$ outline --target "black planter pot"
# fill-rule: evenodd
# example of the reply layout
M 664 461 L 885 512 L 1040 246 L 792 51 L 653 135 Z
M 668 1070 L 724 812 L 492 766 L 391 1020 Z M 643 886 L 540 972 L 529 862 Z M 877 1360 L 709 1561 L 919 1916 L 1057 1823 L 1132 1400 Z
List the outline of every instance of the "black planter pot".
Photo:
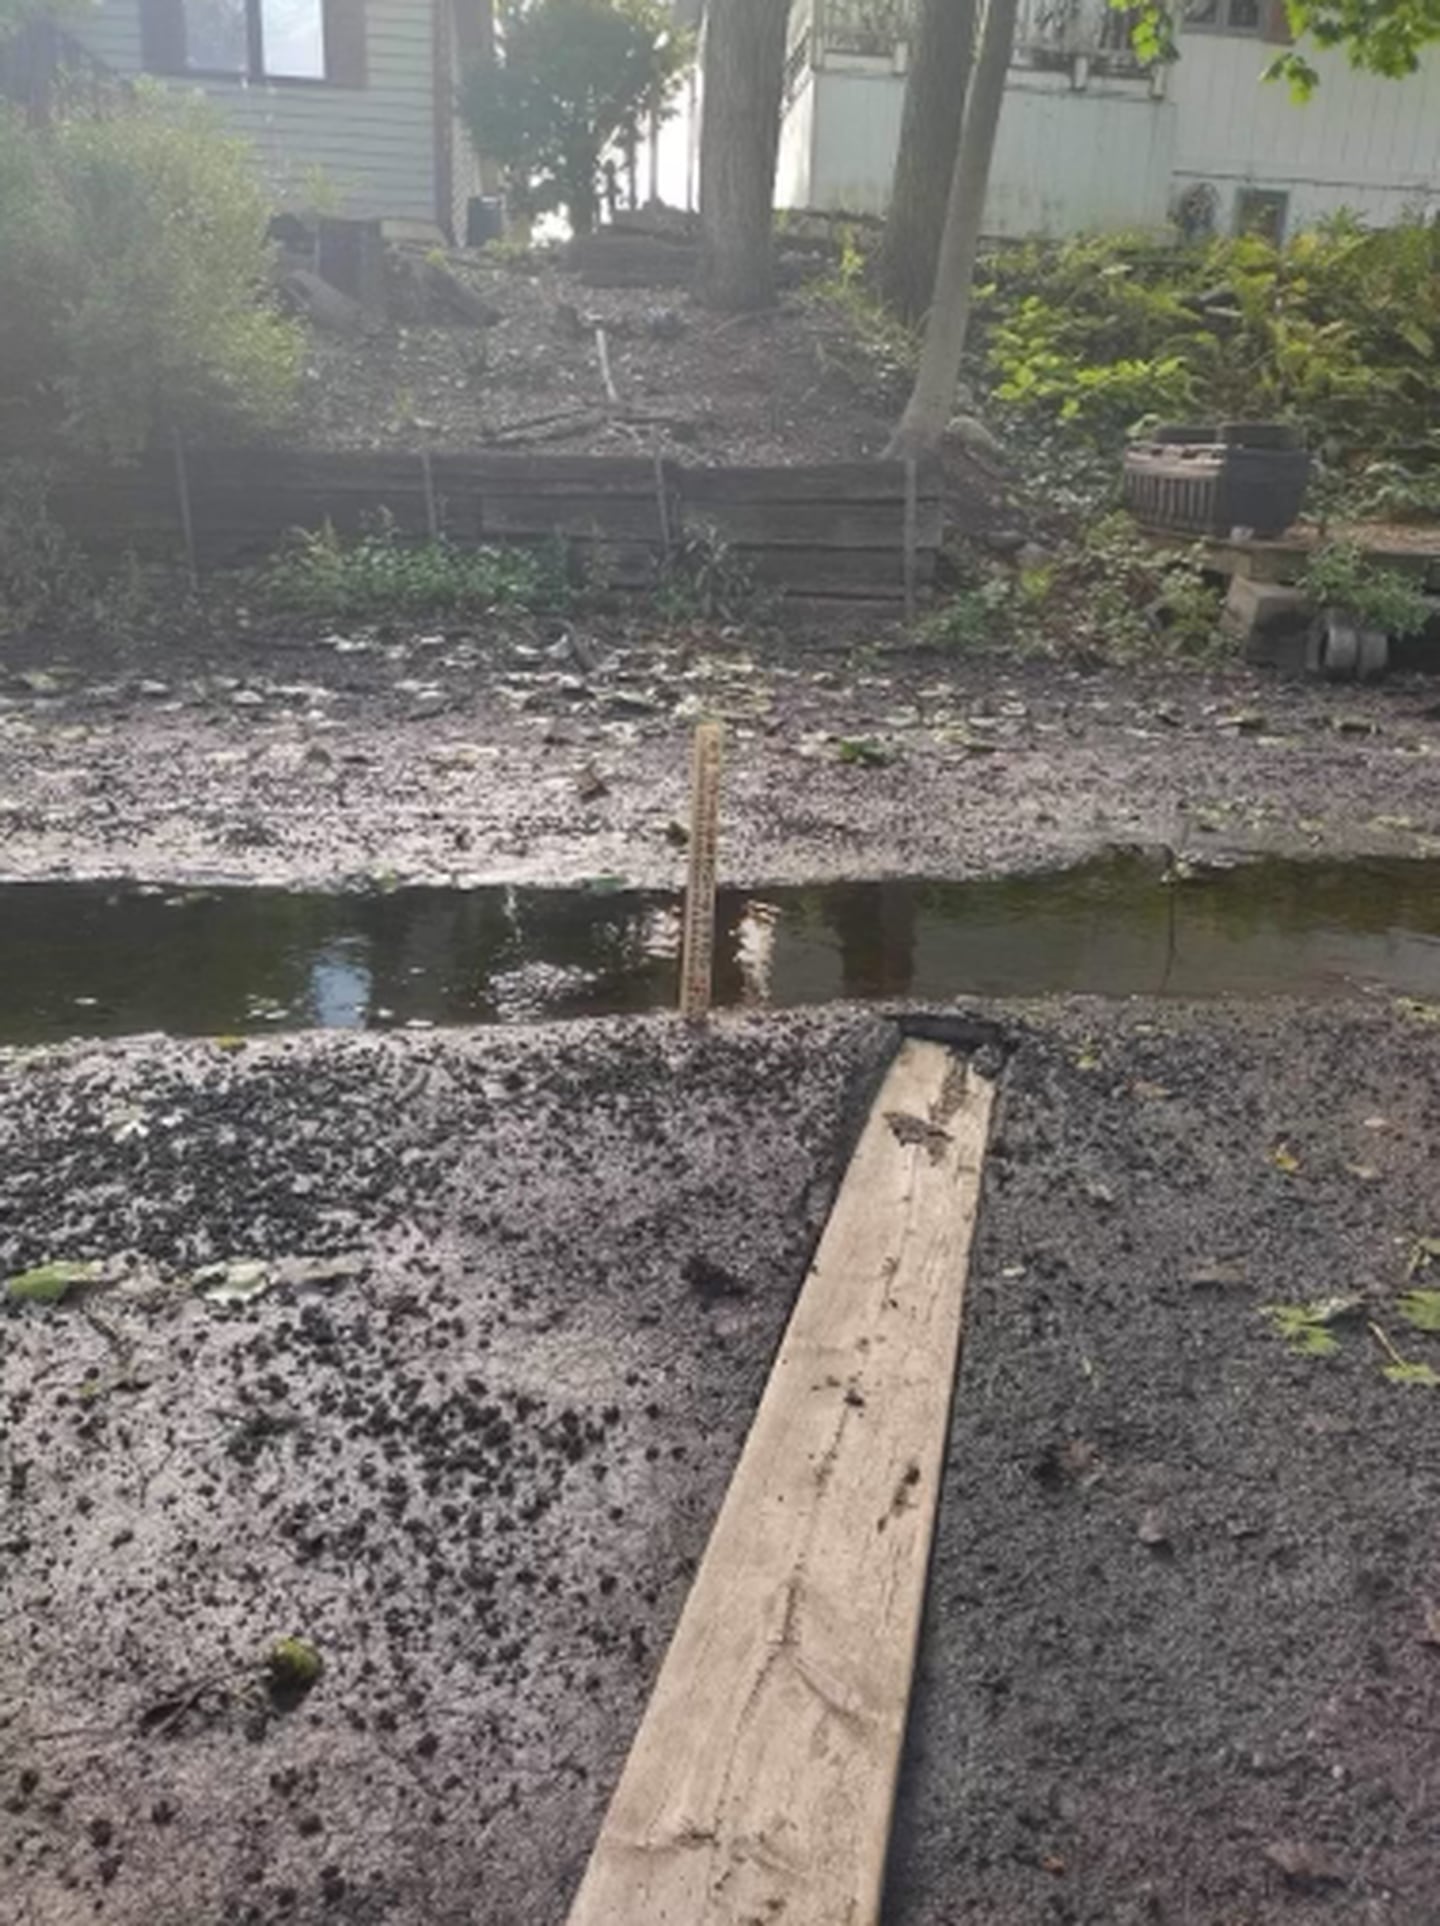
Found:
M 1282 535 L 1300 511 L 1309 477 L 1310 457 L 1293 430 L 1276 422 L 1165 426 L 1130 445 L 1124 455 L 1123 482 L 1125 503 L 1140 522 L 1161 532 L 1225 538 L 1240 534 L 1269 539 Z

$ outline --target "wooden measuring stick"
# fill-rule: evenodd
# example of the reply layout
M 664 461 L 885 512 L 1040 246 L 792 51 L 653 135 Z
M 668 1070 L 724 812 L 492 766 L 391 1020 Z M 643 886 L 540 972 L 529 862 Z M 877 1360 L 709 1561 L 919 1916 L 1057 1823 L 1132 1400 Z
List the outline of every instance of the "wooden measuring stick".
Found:
M 698 1022 L 708 1014 L 712 992 L 720 784 L 722 760 L 722 726 L 717 721 L 698 724 L 693 743 L 688 879 L 683 914 L 681 973 L 679 1006 L 681 1017 Z

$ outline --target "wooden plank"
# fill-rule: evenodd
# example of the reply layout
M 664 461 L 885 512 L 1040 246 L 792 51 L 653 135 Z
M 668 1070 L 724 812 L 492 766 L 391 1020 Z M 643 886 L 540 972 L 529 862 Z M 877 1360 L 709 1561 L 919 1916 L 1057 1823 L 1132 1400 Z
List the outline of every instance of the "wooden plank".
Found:
M 886 1846 L 923 1599 L 993 1086 L 934 1043 L 906 1040 L 887 1077 L 858 1144 L 571 1912 L 570 1926 L 724 1926 L 777 1919 L 787 1926 L 868 1926 L 878 1918 Z
M 686 503 L 740 503 L 770 501 L 828 502 L 855 501 L 885 501 L 903 505 L 905 494 L 905 466 L 902 461 L 875 461 L 811 464 L 799 467 L 685 467 L 679 471 L 681 491 Z M 940 492 L 937 470 L 927 464 L 917 479 L 917 492 L 922 501 L 937 499 Z
M 711 527 L 728 542 L 763 546 L 854 547 L 902 547 L 905 515 L 903 499 L 871 503 L 770 502 L 711 503 L 691 509 L 690 526 Z M 917 502 L 916 531 L 917 548 L 938 547 L 942 536 L 940 502 Z

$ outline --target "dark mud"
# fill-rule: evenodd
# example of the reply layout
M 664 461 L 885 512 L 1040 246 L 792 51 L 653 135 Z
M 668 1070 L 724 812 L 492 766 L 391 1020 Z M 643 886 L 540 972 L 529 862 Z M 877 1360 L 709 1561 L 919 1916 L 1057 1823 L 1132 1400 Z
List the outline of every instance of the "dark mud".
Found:
M 1251 670 L 1092 670 L 1043 661 L 902 648 L 884 627 L 747 641 L 709 627 L 657 641 L 612 622 L 339 634 L 319 640 L 260 634 L 237 617 L 225 635 L 146 649 L 6 642 L 0 660 L 0 877 L 128 876 L 165 883 L 253 882 L 320 889 L 355 880 L 440 885 L 571 883 L 606 875 L 636 887 L 672 887 L 683 877 L 689 733 L 698 714 L 719 713 L 730 725 L 720 854 L 723 880 L 739 885 L 910 876 L 961 878 L 1068 864 L 1115 842 L 1206 852 L 1423 855 L 1440 851 L 1440 710 L 1433 682 L 1403 677 L 1365 692 L 1287 683 Z
M 60 1257 L 109 1259 L 115 1281 L 53 1309 L 1 1309 L 0 1888 L 17 1926 L 371 1922 L 407 1926 L 558 1926 L 625 1752 L 891 1033 L 884 1022 L 845 1011 L 725 1022 L 698 1040 L 654 1021 L 447 1036 L 276 1039 L 238 1049 L 149 1041 L 0 1056 L 0 1270 Z M 1233 1011 L 1084 1003 L 1010 1008 L 1014 1041 L 987 1171 L 952 1445 L 886 1915 L 887 1925 L 1430 1926 L 1440 1869 L 1440 1647 L 1422 1642 L 1439 1589 L 1440 1391 L 1385 1381 L 1371 1320 L 1412 1360 L 1440 1357 L 1394 1310 L 1417 1237 L 1439 1234 L 1440 1030 L 1362 1009 Z M 1335 1293 L 1363 1298 L 1334 1359 L 1291 1357 L 1258 1309 Z M 239 1258 L 312 1262 L 238 1310 L 203 1301 L 182 1280 L 201 1264 Z M 327 1668 L 309 1697 L 282 1711 L 260 1679 L 271 1639 L 312 1638 Z
M 1013 1056 L 991 1147 L 967 1313 L 967 1333 L 885 1917 L 888 1926 L 1325 1926 L 1432 1926 L 1440 1908 L 1440 1534 L 1440 1389 L 1387 1382 L 1372 1318 L 1405 1356 L 1440 1367 L 1440 1338 L 1418 1335 L 1396 1312 L 1416 1239 L 1440 1227 L 1434 1148 L 1440 1121 L 1440 1037 L 1434 1029 L 1318 1012 L 1276 1019 L 1074 1006 Z M 1353 1294 L 1364 1301 L 1332 1358 L 1293 1357 L 1269 1331 L 1259 1305 Z
M 52 1257 L 106 1257 L 118 1282 L 55 1308 L 0 1306 L 0 1914 L 10 1926 L 60 1926 L 91 1917 L 150 1926 L 349 1921 L 441 1926 L 538 1926 L 561 1918 L 722 1492 L 887 1041 L 879 1024 L 846 1015 L 732 1027 L 698 1040 L 656 1025 L 439 1039 L 282 1039 L 236 1052 L 153 1043 L 0 1059 L 0 1274 Z M 211 1259 L 332 1260 L 236 1309 L 203 1301 L 182 1277 Z M 289 1710 L 275 1705 L 261 1677 L 267 1647 L 280 1635 L 312 1640 L 325 1662 L 320 1684 Z

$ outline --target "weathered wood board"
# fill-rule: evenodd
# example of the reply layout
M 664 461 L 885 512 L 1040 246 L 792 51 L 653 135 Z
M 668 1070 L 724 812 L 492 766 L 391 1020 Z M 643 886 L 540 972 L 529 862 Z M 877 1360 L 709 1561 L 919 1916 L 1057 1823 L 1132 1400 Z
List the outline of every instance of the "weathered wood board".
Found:
M 649 583 L 679 532 L 713 536 L 733 549 L 760 583 L 800 596 L 895 600 L 907 579 L 904 465 L 884 462 L 831 463 L 802 468 L 694 468 L 652 458 L 521 454 L 490 451 L 436 453 L 430 457 L 428 490 L 422 456 L 403 452 L 187 449 L 185 469 L 197 560 L 206 567 L 253 563 L 273 552 L 292 530 L 331 526 L 348 538 L 384 521 L 401 539 L 424 539 L 433 507 L 438 528 L 457 542 L 564 542 L 575 547 L 578 565 L 609 564 L 608 549 L 624 554 L 624 566 L 605 575 L 612 587 Z M 79 472 L 56 479 L 51 500 L 57 519 L 95 552 L 174 555 L 183 541 L 177 466 L 169 454 L 122 468 Z M 915 522 L 915 580 L 932 581 L 943 532 L 939 476 L 923 480 Z
M 570 1926 L 740 1926 L 773 1919 L 789 1926 L 869 1926 L 876 1920 L 941 1472 L 993 1086 L 936 1043 L 907 1040 L 890 1070 L 857 1146 L 570 1915 Z

